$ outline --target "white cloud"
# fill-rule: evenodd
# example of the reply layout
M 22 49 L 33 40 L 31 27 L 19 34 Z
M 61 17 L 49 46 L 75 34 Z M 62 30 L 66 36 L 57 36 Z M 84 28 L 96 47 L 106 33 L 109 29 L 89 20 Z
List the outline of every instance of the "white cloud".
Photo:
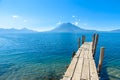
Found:
M 17 15 L 13 15 L 12 18 L 19 18 L 19 16 Z
M 79 22 L 76 21 L 71 24 L 73 24 L 77 26 L 79 25 Z
M 73 18 L 77 17 L 73 15 L 72 18 Z

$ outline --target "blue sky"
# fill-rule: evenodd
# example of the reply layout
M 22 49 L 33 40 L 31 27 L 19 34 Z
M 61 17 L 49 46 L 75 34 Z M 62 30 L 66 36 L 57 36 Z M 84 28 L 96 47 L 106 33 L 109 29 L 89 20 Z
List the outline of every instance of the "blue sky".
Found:
M 88 29 L 103 30 L 101 31 L 116 29 L 120 29 L 120 0 L 0 0 L 0 28 L 18 28 L 18 29 L 26 27 L 27 28 L 36 30 L 40 31 L 44 31 L 52 29 L 56 27 L 62 23 L 69 22 L 70 22 L 82 28 Z

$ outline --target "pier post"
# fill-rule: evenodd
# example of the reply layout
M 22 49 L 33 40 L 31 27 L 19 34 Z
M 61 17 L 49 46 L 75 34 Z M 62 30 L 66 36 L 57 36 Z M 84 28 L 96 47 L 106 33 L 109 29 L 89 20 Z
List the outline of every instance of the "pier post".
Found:
M 95 55 L 98 42 L 98 39 L 99 35 L 97 33 L 95 36 L 95 39 L 93 51 L 93 57 Z
M 95 47 L 94 43 L 95 45 L 95 35 L 97 34 L 93 34 L 92 39 L 92 52 L 94 52 Z
M 72 59 L 75 55 L 75 50 L 72 54 Z
M 80 47 L 80 38 L 78 38 L 78 50 Z
M 85 40 L 85 36 L 83 34 L 82 36 L 82 44 L 84 44 Z
M 98 44 L 98 39 L 99 35 L 97 34 L 96 33 L 95 40 L 95 51 L 96 53 L 97 42 Z
M 104 49 L 106 48 L 102 47 L 101 47 L 99 60 L 98 69 L 98 74 L 100 72 L 102 65 L 104 54 Z

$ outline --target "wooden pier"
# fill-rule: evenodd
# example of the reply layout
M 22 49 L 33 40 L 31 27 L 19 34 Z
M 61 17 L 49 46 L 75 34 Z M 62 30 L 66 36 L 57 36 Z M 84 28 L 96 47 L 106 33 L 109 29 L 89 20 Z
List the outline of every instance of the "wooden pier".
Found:
M 82 38 L 82 44 L 80 48 L 79 44 L 80 46 L 80 37 L 78 40 L 78 50 L 77 52 L 73 54 L 71 62 L 64 75 L 63 74 L 63 79 L 60 80 L 99 80 L 98 72 L 99 72 L 101 67 L 103 56 L 104 52 L 104 48 L 101 48 L 102 52 L 101 50 L 101 54 L 99 64 L 100 66 L 98 66 L 98 70 L 97 70 L 95 62 L 94 57 L 93 58 L 96 49 L 98 38 L 98 34 L 94 35 L 93 36 L 93 41 L 91 42 L 84 42 L 85 40 L 85 36 L 82 36 L 83 40 Z

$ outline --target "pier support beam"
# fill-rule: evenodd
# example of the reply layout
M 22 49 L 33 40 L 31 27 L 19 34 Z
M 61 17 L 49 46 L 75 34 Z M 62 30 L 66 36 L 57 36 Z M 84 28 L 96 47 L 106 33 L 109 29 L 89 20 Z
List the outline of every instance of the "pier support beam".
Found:
M 92 41 L 92 52 L 94 52 L 95 46 L 95 35 L 97 34 L 93 34 Z
M 83 34 L 82 36 L 82 44 L 84 44 L 85 40 L 85 36 Z
M 95 55 L 98 42 L 99 35 L 97 34 L 95 34 L 94 44 L 93 42 L 94 45 L 93 46 L 93 57 Z
M 96 49 L 98 41 L 99 35 L 97 33 L 95 36 L 95 51 L 96 53 Z
M 102 66 L 102 65 L 104 54 L 104 52 L 105 48 L 103 47 L 101 47 L 99 60 L 98 68 L 98 72 L 99 74 Z
M 72 58 L 75 56 L 76 52 L 74 51 L 72 54 Z
M 80 38 L 78 38 L 78 50 L 80 47 Z

